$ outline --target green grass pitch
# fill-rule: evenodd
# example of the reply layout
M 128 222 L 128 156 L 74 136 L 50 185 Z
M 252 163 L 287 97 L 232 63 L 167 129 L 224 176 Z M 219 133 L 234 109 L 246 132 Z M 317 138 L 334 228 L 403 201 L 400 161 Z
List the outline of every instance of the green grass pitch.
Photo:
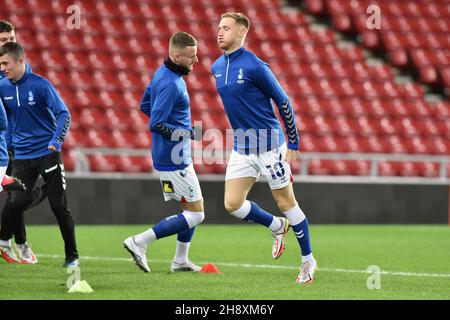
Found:
M 273 260 L 271 256 L 272 237 L 266 229 L 260 226 L 243 223 L 238 225 L 201 225 L 197 228 L 190 250 L 190 259 L 198 264 L 213 262 L 221 269 L 222 274 L 170 273 L 169 268 L 175 249 L 176 237 L 171 237 L 157 241 L 149 246 L 147 252 L 151 273 L 144 273 L 134 265 L 129 255 L 123 248 L 122 242 L 127 236 L 144 231 L 148 226 L 77 226 L 77 237 L 81 261 L 81 279 L 87 281 L 96 292 L 89 294 L 68 294 L 66 284 L 69 276 L 61 265 L 63 261 L 63 245 L 57 226 L 28 226 L 28 239 L 39 259 L 38 265 L 12 265 L 0 260 L 0 299 L 149 299 L 156 300 L 173 299 L 177 300 L 204 299 L 304 300 L 309 299 L 450 299 L 450 230 L 448 226 L 322 225 L 312 225 L 311 230 L 313 248 L 319 267 L 315 282 L 309 286 L 302 286 L 294 283 L 300 264 L 300 251 L 292 230 L 287 236 L 286 249 L 281 259 Z M 381 268 L 380 289 L 368 289 L 367 281 L 371 274 L 366 271 L 371 264 Z

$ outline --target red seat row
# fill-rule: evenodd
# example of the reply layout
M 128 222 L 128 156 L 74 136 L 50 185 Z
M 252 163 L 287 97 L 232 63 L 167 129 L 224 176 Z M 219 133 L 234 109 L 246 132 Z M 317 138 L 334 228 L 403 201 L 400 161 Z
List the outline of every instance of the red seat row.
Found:
M 334 160 L 323 160 L 317 159 L 309 162 L 308 168 L 308 172 L 313 175 L 341 175 L 364 176 L 370 175 L 371 171 L 371 165 L 369 161 Z M 439 177 L 440 173 L 440 164 L 435 162 L 394 162 L 380 161 L 377 167 L 379 176 L 396 176 L 419 177 L 425 177 L 432 178 Z M 293 172 L 297 174 L 301 173 L 299 165 L 295 165 Z M 447 176 L 450 177 L 450 171 L 448 171 Z
M 150 157 L 116 156 L 97 154 L 88 157 L 89 166 L 92 171 L 99 172 L 149 173 L 153 171 L 153 166 Z M 325 160 L 317 159 L 308 161 L 308 173 L 312 175 L 340 175 L 363 176 L 369 176 L 372 170 L 370 161 L 336 160 Z M 440 164 L 435 162 L 396 162 L 380 161 L 377 166 L 379 176 L 398 176 L 435 178 L 440 176 Z M 198 164 L 194 162 L 195 171 L 199 174 L 224 174 L 226 167 L 226 163 L 217 163 L 211 162 Z M 67 152 L 63 154 L 66 171 L 74 171 L 76 167 L 74 152 Z M 291 163 L 291 169 L 294 174 L 301 174 L 301 161 Z M 447 176 L 450 177 L 450 164 L 447 168 Z

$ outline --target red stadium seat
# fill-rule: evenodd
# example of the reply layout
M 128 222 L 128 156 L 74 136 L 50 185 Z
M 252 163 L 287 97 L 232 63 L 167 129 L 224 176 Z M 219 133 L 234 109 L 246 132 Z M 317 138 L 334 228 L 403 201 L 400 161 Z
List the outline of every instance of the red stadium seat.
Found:
M 426 177 L 438 177 L 439 175 L 439 164 L 437 163 L 430 162 L 426 162 L 424 163 L 418 163 L 418 166 L 420 171 L 420 175 Z
M 337 160 L 332 162 L 331 163 L 330 173 L 333 175 L 351 175 L 351 166 L 348 161 Z
M 128 172 L 135 173 L 144 171 L 143 169 L 141 157 L 137 157 L 119 156 L 116 162 L 117 166 L 117 170 L 121 172 Z
M 67 63 L 66 63 L 64 55 L 58 50 L 45 50 L 41 51 L 41 61 L 45 64 L 47 68 L 54 70 L 60 70 L 65 68 Z M 35 63 L 39 63 L 36 61 L 32 62 Z
M 88 57 L 90 64 L 93 69 L 108 70 L 110 69 L 113 62 L 110 54 L 103 52 L 89 52 Z
M 309 174 L 316 175 L 330 175 L 332 171 L 331 168 L 331 160 L 326 160 L 314 159 L 309 162 L 308 166 L 308 170 Z
M 378 171 L 380 176 L 397 176 L 399 173 L 401 164 L 393 162 L 380 161 L 379 164 Z
M 113 172 L 117 171 L 117 165 L 114 156 L 106 156 L 99 154 L 97 154 L 92 156 L 88 156 L 88 158 L 90 166 L 91 171 L 98 172 Z
M 64 168 L 66 172 L 70 172 L 75 170 L 75 164 L 76 160 L 74 151 L 63 151 L 62 158 L 63 158 Z M 64 148 L 63 150 L 65 150 Z
M 420 168 L 418 164 L 413 162 L 403 162 L 401 165 L 399 172 L 400 175 L 403 176 L 420 176 L 421 170 L 420 172 Z
M 369 161 L 353 161 L 351 165 L 351 170 L 352 175 L 363 176 L 369 176 L 371 172 L 371 165 Z
M 90 128 L 87 132 L 88 142 L 88 146 L 93 148 L 110 147 L 114 147 L 114 143 L 110 134 L 108 131 L 101 129 L 95 130 Z
M 350 16 L 347 15 L 342 13 L 342 14 L 337 15 L 333 15 L 332 21 L 337 31 L 342 32 L 350 32 L 352 29 L 352 22 Z
M 89 51 L 89 54 L 95 53 L 100 54 L 102 54 L 96 51 L 102 51 L 102 48 L 107 48 L 107 45 L 105 40 L 105 36 L 103 34 L 85 33 L 87 34 L 83 34 L 82 42 L 83 48 L 84 48 Z M 105 53 L 107 52 L 103 53 L 110 56 L 112 54 L 111 52 Z
M 70 130 L 65 140 L 65 143 L 67 147 L 88 147 L 89 143 L 89 139 L 86 134 L 84 130 Z
M 325 11 L 325 5 L 323 1 L 324 0 L 307 0 L 308 11 L 313 14 L 323 14 Z

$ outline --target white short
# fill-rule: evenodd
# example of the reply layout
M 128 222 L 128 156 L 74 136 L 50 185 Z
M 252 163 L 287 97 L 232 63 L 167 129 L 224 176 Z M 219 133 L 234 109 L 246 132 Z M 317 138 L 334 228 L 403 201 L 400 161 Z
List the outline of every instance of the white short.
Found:
M 174 200 L 184 202 L 194 202 L 203 199 L 199 182 L 192 163 L 188 167 L 182 170 L 168 171 L 158 171 L 156 170 L 159 174 L 165 201 Z
M 289 183 L 293 181 L 290 166 L 285 160 L 285 154 L 287 149 L 286 144 L 284 144 L 276 149 L 263 153 L 259 155 L 255 154 L 244 155 L 233 150 L 230 156 L 226 172 L 225 180 L 230 180 L 239 178 L 252 177 L 259 179 L 261 174 L 267 181 L 272 190 L 279 189 L 286 187 Z

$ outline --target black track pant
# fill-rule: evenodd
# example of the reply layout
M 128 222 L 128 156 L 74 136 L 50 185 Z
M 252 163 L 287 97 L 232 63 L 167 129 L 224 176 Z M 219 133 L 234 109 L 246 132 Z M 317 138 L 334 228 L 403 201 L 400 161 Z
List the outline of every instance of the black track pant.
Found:
M 75 227 L 73 218 L 67 204 L 65 175 L 61 155 L 60 153 L 55 152 L 39 158 L 26 160 L 19 159 L 15 159 L 12 166 L 12 176 L 16 177 L 24 183 L 27 189 L 27 192 L 15 191 L 11 192 L 11 199 L 6 204 L 9 208 L 3 211 L 2 222 L 2 228 L 0 232 L 0 239 L 5 240 L 10 239 L 15 231 L 21 228 L 20 224 L 23 217 L 23 212 L 32 204 L 34 199 L 32 191 L 40 174 L 47 185 L 48 199 L 52 210 L 58 222 L 65 245 L 65 251 L 66 259 L 78 258 L 75 234 Z

